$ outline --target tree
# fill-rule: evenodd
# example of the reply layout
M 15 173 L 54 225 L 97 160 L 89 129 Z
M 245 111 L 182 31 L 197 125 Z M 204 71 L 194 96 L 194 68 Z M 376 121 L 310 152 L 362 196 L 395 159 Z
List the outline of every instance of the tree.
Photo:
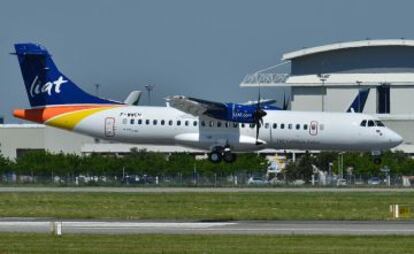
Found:
M 288 163 L 284 171 L 285 175 L 288 180 L 292 180 L 301 179 L 309 182 L 312 176 L 313 172 L 312 164 L 314 164 L 314 160 L 308 152 L 307 151 L 304 155 L 299 158 L 296 162 L 291 161 L 293 162 Z
M 3 155 L 4 154 L 0 154 L 0 174 L 3 174 L 8 172 L 11 171 L 14 165 L 14 163 Z

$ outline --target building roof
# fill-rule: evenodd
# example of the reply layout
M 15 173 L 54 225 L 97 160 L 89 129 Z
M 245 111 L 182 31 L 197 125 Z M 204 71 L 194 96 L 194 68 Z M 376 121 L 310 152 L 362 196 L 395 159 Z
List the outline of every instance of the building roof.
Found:
M 26 129 L 33 128 L 43 128 L 43 130 L 46 126 L 42 124 L 34 124 L 28 123 L 25 123 L 21 124 L 0 124 L 0 128 L 17 128 L 21 129 L 22 128 Z
M 383 40 L 367 40 L 344 42 L 330 44 L 314 47 L 301 49 L 296 51 L 285 53 L 282 57 L 282 61 L 286 61 L 301 57 L 310 55 L 320 53 L 337 50 L 354 48 L 365 47 L 391 46 L 406 46 L 410 47 L 414 46 L 414 40 L 398 39 L 385 39 Z

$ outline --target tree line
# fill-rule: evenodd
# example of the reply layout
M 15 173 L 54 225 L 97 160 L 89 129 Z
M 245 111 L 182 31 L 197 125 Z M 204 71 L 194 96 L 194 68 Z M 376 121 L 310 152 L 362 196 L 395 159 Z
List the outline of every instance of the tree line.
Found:
M 396 175 L 414 176 L 414 160 L 412 156 L 401 151 L 394 151 L 396 152 L 386 151 L 381 156 L 381 161 L 379 164 L 374 162 L 374 159 L 371 153 L 359 153 L 353 152 L 343 153 L 343 159 L 340 163 L 339 153 L 335 152 L 324 152 L 314 155 L 307 153 L 303 154 L 296 162 L 291 161 L 287 165 L 284 173 L 287 179 L 299 179 L 310 180 L 313 173 L 313 165 L 326 172 L 332 171 L 332 173 L 339 174 L 340 168 L 344 169 L 342 174 L 346 175 L 350 173 L 353 175 L 374 176 L 380 176 L 385 174 L 385 172 L 381 170 L 386 168 L 390 170 L 389 174 Z
M 55 154 L 45 151 L 31 151 L 24 154 L 14 161 L 8 159 L 0 155 L 0 174 L 11 172 L 21 175 L 50 176 L 67 176 L 88 175 L 105 176 L 121 176 L 125 173 L 131 175 L 172 176 L 179 174 L 182 176 L 190 176 L 196 173 L 206 175 L 217 175 L 226 176 L 236 172 L 248 172 L 253 173 L 266 171 L 267 166 L 267 162 L 264 157 L 256 154 L 239 154 L 235 163 L 225 163 L 215 164 L 205 159 L 200 160 L 196 159 L 194 155 L 186 153 L 175 153 L 167 155 L 166 154 L 143 151 L 133 151 L 129 154 L 121 156 L 92 154 L 88 156 L 81 156 L 74 154 L 65 154 L 63 153 Z
M 196 159 L 194 155 L 186 153 L 165 154 L 145 151 L 135 151 L 123 156 L 93 154 L 88 156 L 61 153 L 55 154 L 45 151 L 32 151 L 24 154 L 14 161 L 0 155 L 0 175 L 13 172 L 20 175 L 51 176 L 55 175 L 62 176 L 92 175 L 101 176 L 121 176 L 125 173 L 130 175 L 171 176 L 191 176 L 195 173 L 207 176 L 217 175 L 224 176 L 240 173 L 245 173 L 257 175 L 264 175 L 269 164 L 265 157 L 256 153 L 238 154 L 237 160 L 233 163 L 223 163 L 216 164 L 204 159 Z M 414 175 L 414 159 L 409 155 L 402 152 L 387 152 L 382 155 L 382 163 L 375 164 L 370 153 L 343 153 L 343 164 L 344 172 L 351 167 L 353 175 L 368 175 L 377 176 L 381 174 L 381 168 L 388 167 L 393 175 Z M 309 180 L 313 172 L 313 165 L 317 166 L 320 170 L 338 173 L 340 164 L 338 153 L 332 152 L 323 152 L 318 154 L 304 153 L 295 160 L 288 159 L 286 169 L 281 173 L 288 179 L 300 179 Z

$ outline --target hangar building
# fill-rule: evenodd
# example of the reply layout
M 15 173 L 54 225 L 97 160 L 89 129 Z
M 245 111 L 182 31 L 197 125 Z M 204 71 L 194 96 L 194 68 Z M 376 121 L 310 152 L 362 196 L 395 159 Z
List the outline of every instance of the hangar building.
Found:
M 290 73 L 278 73 L 273 68 L 247 75 L 241 83 L 242 87 L 268 86 L 279 87 L 291 87 L 290 102 L 290 109 L 298 111 L 321 111 L 344 112 L 361 89 L 368 89 L 368 96 L 363 113 L 375 114 L 388 126 L 404 137 L 404 143 L 397 148 L 408 153 L 414 154 L 414 97 L 414 40 L 396 39 L 388 40 L 368 40 L 337 43 L 303 49 L 283 54 L 281 62 L 290 64 Z

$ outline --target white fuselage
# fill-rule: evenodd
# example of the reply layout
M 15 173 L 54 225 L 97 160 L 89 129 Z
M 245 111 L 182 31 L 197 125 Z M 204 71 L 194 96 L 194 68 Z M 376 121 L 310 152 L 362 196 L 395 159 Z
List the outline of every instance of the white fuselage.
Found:
M 140 144 L 179 145 L 207 150 L 217 146 L 228 146 L 236 152 L 260 150 L 265 148 L 313 150 L 366 151 L 379 151 L 389 149 L 398 145 L 402 142 L 401 137 L 387 127 L 379 126 L 361 126 L 362 120 L 377 120 L 373 117 L 365 114 L 351 113 L 300 112 L 269 110 L 263 120 L 263 124 L 260 129 L 259 140 L 264 144 L 256 146 L 256 129 L 248 124 L 235 123 L 222 121 L 207 117 L 195 117 L 170 107 L 123 106 L 103 111 L 95 114 L 84 119 L 75 127 L 74 131 L 95 137 L 122 142 Z

